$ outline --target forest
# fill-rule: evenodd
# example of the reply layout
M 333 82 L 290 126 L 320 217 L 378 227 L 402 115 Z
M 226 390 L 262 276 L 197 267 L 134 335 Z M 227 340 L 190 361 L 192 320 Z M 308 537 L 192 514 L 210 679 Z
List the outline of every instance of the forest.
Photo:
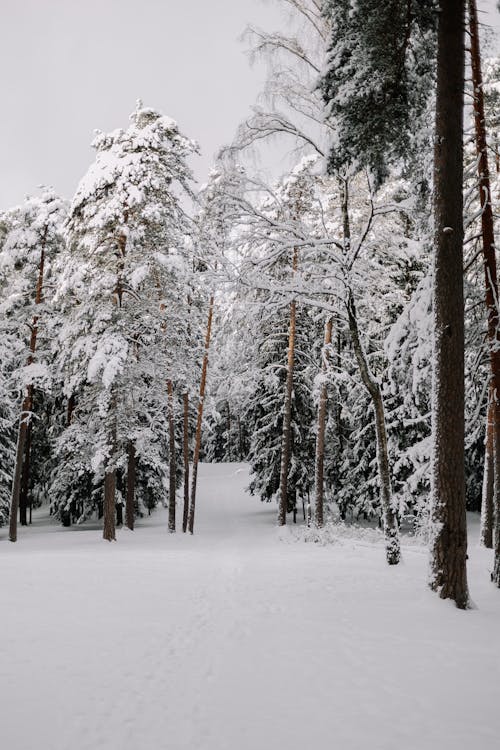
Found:
M 0 520 L 15 543 L 37 508 L 49 504 L 51 518 L 65 527 L 101 518 L 104 540 L 115 540 L 117 525 L 133 529 L 136 519 L 168 506 L 168 531 L 194 532 L 198 465 L 202 462 L 247 462 L 251 471 L 248 491 L 261 501 L 276 503 L 278 526 L 297 521 L 317 532 L 335 522 L 380 527 L 389 565 L 400 562 L 400 533 L 418 536 L 431 547 L 431 587 L 463 609 L 468 607 L 466 510 L 481 514 L 481 543 L 492 550 L 491 580 L 500 587 L 500 359 L 495 241 L 500 193 L 500 58 L 482 57 L 476 2 L 376 2 L 372 0 L 281 0 L 290 13 L 289 25 L 277 33 L 250 27 L 245 35 L 253 57 L 268 61 L 266 89 L 228 145 L 222 147 L 206 184 L 198 188 L 189 163 L 199 148 L 171 118 L 138 101 L 128 123 L 108 134 L 97 130 L 92 145 L 96 155 L 70 201 L 46 187 L 0 215 Z M 264 177 L 255 157 L 267 142 L 288 150 L 289 169 L 274 181 Z
M 217 152 L 204 185 L 195 179 L 198 141 L 214 122 L 214 112 L 200 111 L 197 132 L 187 132 L 154 101 L 137 100 L 130 119 L 94 133 L 89 163 L 72 197 L 45 185 L 0 214 L 0 725 L 7 750 L 257 750 L 323 750 L 466 750 L 498 746 L 500 579 L 500 318 L 496 239 L 500 225 L 500 46 L 484 19 L 485 0 L 272 0 L 283 23 L 276 29 L 247 25 L 242 45 L 264 76 L 261 93 Z M 64 40 L 71 85 L 110 88 L 142 63 L 164 97 L 172 78 L 185 79 L 185 96 L 197 103 L 199 88 L 188 84 L 186 61 L 166 64 L 173 32 L 199 67 L 204 34 L 219 45 L 230 13 L 242 14 L 242 3 L 211 2 L 214 27 L 207 25 L 205 4 L 190 3 L 188 25 L 179 2 L 91 0 L 86 5 L 50 0 L 39 28 L 50 60 L 50 33 Z M 88 53 L 102 65 L 102 81 L 78 79 L 71 64 Z M 76 42 L 79 19 L 96 27 L 88 51 Z M 116 59 L 116 70 L 106 70 L 100 33 Z M 27 4 L 18 37 L 35 22 Z M 149 32 L 154 24 L 166 38 L 159 50 Z M 35 126 L 36 148 L 50 150 Z M 67 103 L 51 110 L 51 129 Z M 49 87 L 62 74 L 56 66 Z

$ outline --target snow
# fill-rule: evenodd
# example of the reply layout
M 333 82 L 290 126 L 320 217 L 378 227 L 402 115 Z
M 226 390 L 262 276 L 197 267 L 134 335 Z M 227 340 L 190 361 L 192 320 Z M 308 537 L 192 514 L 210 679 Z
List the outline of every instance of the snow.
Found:
M 2 609 L 0 620 L 0 696 L 2 745 L 10 750 L 77 750 L 159 748 L 200 750 L 293 750 L 337 748 L 341 750 L 449 750 L 496 747 L 500 724 L 497 699 L 500 676 L 500 650 L 498 646 L 500 595 L 489 581 L 490 555 L 477 546 L 479 520 L 473 517 L 469 567 L 470 587 L 477 609 L 463 613 L 426 590 L 427 552 L 419 545 L 403 545 L 404 562 L 395 568 L 386 566 L 382 547 L 368 536 L 341 535 L 333 545 L 283 543 L 275 529 L 275 505 L 262 504 L 244 493 L 249 474 L 242 464 L 200 466 L 195 535 L 168 535 L 165 509 L 139 522 L 136 531 L 119 530 L 117 543 L 102 542 L 96 523 L 64 529 L 38 511 L 33 526 L 20 531 L 18 544 L 9 544 L 6 529 L 0 529 L 0 566 L 3 572 Z

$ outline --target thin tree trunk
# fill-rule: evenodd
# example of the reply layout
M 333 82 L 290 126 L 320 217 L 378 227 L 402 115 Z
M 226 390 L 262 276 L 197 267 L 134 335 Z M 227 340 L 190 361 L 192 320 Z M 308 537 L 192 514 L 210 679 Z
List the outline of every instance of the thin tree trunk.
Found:
M 32 422 L 30 421 L 27 426 L 27 430 L 22 471 L 20 496 L 19 517 L 20 525 L 24 526 L 28 525 L 27 511 L 28 507 L 29 484 L 30 474 L 31 443 L 32 441 Z
M 487 412 L 486 427 L 485 454 L 483 480 L 481 512 L 481 519 L 480 542 L 482 546 L 491 549 L 493 548 L 494 488 L 494 448 L 493 415 L 494 406 L 491 394 L 490 395 Z
M 109 541 L 113 541 L 116 539 L 115 530 L 115 506 L 116 484 L 116 469 L 114 468 L 106 469 L 104 481 L 104 500 L 103 513 L 104 517 L 103 528 L 103 539 Z
M 205 350 L 202 367 L 199 396 L 193 460 L 191 487 L 191 495 L 188 522 L 189 532 L 193 534 L 194 528 L 196 497 L 197 477 L 201 440 L 202 422 L 206 382 L 209 358 L 208 360 L 214 305 L 214 296 L 212 295 L 210 299 L 205 341 Z
M 187 529 L 189 505 L 189 395 L 186 391 L 183 395 L 183 459 L 184 469 L 184 497 L 182 530 L 185 533 Z
M 116 398 L 114 395 L 110 401 L 110 412 L 109 417 L 111 421 L 110 438 L 110 455 L 105 469 L 104 488 L 104 496 L 103 513 L 104 517 L 103 524 L 103 538 L 108 541 L 116 540 L 115 527 L 116 484 L 116 468 L 115 464 L 116 436 L 117 431 L 116 424 Z
M 74 394 L 72 394 L 69 398 L 67 404 L 67 413 L 66 422 L 67 426 L 70 426 L 72 422 L 73 415 L 76 403 L 76 399 Z
M 432 538 L 429 585 L 443 598 L 452 598 L 460 609 L 469 605 L 466 567 L 467 545 L 464 462 L 464 308 L 463 283 L 463 124 L 464 56 L 464 22 L 465 0 L 441 0 L 438 24 L 438 42 L 434 176 L 434 198 L 435 236 L 433 308 L 434 312 L 434 357 L 432 413 L 433 455 L 431 511 Z
M 492 432 L 492 439 L 488 434 L 486 441 L 492 443 L 490 447 L 495 453 L 500 451 L 500 338 L 498 332 L 499 319 L 497 306 L 498 298 L 498 288 L 493 214 L 489 173 L 488 152 L 484 106 L 484 98 L 476 1 L 469 0 L 469 27 L 471 42 L 471 64 L 474 92 L 474 113 L 476 148 L 478 156 L 478 181 L 480 204 L 482 209 L 481 222 L 484 262 L 489 351 L 491 377 L 490 386 L 490 400 L 488 410 L 488 430 Z M 493 514 L 487 506 L 482 517 L 482 528 L 481 539 L 488 541 L 493 537 L 492 529 L 487 527 L 488 522 L 497 526 L 497 537 L 500 526 L 500 479 L 493 470 Z M 496 548 L 493 578 L 497 586 L 500 586 L 500 547 Z M 495 466 L 495 462 L 487 452 L 485 460 L 485 477 L 483 483 L 486 494 L 486 503 L 488 503 L 488 490 L 490 479 L 488 472 L 488 460 Z
M 240 462 L 244 460 L 243 450 L 242 433 L 241 420 L 239 414 L 237 418 L 238 432 L 238 459 Z
M 285 525 L 288 507 L 288 479 L 291 449 L 291 420 L 293 393 L 295 349 L 296 327 L 296 301 L 294 298 L 290 304 L 289 331 L 287 362 L 287 373 L 284 406 L 283 421 L 280 479 L 278 519 L 278 526 Z M 298 250 L 294 247 L 292 266 L 292 275 L 296 274 L 298 263 Z
M 22 406 L 18 432 L 12 490 L 9 529 L 9 539 L 13 542 L 17 542 L 17 518 L 21 488 L 21 479 L 23 459 L 24 458 L 28 427 L 30 422 L 33 403 L 33 384 L 27 385 L 26 394 Z M 35 293 L 35 304 L 38 305 L 42 302 L 46 244 L 48 227 L 45 228 L 42 238 L 37 282 Z M 32 325 L 30 339 L 30 353 L 27 359 L 27 366 L 33 363 L 37 340 L 39 315 L 34 315 Z
M 175 439 L 174 411 L 173 394 L 173 388 L 172 381 L 168 380 L 167 384 L 168 396 L 169 443 L 169 492 L 168 515 L 168 530 L 173 534 L 176 530 L 176 462 Z
M 316 445 L 315 488 L 315 522 L 318 527 L 322 527 L 324 523 L 324 451 L 325 439 L 327 396 L 327 389 L 326 378 L 328 359 L 328 349 L 332 341 L 332 333 L 333 323 L 331 317 L 327 322 L 325 328 L 324 349 L 323 356 L 322 369 L 324 380 L 321 386 L 318 408 L 318 427 Z
M 226 454 L 230 461 L 234 460 L 233 459 L 232 447 L 231 432 L 231 415 L 229 403 L 230 402 L 226 401 L 227 419 L 227 435 L 226 450 Z
M 135 495 L 136 473 L 136 450 L 134 441 L 129 441 L 127 452 L 127 477 L 126 500 L 126 507 L 125 511 L 126 521 L 126 525 L 130 530 L 134 530 L 135 514 Z
M 384 406 L 380 384 L 371 371 L 360 339 L 354 300 L 350 292 L 348 306 L 348 314 L 349 326 L 354 350 L 363 382 L 372 399 L 375 415 L 375 424 L 377 451 L 377 458 L 380 487 L 380 495 L 387 562 L 391 565 L 397 564 L 401 558 L 400 548 L 398 522 L 392 503 L 392 494 Z

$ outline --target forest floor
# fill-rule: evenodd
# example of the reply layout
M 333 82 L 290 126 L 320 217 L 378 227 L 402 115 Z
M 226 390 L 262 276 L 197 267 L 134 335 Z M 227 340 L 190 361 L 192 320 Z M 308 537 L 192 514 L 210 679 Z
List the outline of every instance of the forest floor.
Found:
M 477 547 L 477 521 L 471 520 L 469 582 L 476 609 L 463 613 L 426 589 L 427 553 L 421 545 L 405 544 L 403 564 L 391 568 L 385 565 L 383 547 L 360 536 L 345 536 L 332 545 L 293 543 L 293 533 L 277 534 L 274 508 L 244 494 L 248 470 L 241 464 L 201 466 L 195 535 L 167 534 L 165 510 L 141 521 L 135 532 L 119 530 L 117 543 L 105 543 L 94 527 L 64 529 L 39 512 L 32 527 L 20 530 L 18 544 L 8 544 L 6 529 L 0 529 L 0 735 L 2 747 L 11 750 L 269 750 L 397 750 L 465 750 L 497 747 L 500 725 L 498 706 L 500 678 L 500 594 L 489 581 L 490 554 Z

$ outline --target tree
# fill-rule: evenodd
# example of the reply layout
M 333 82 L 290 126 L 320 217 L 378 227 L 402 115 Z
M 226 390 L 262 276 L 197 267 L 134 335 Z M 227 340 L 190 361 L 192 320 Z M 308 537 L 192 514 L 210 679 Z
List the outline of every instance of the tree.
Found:
M 98 134 L 94 142 L 97 158 L 80 184 L 71 206 L 67 230 L 70 253 L 61 276 L 59 294 L 67 319 L 60 332 L 61 364 L 67 397 L 75 396 L 77 405 L 64 442 L 67 447 L 74 440 L 74 460 L 81 461 L 82 454 L 96 486 L 104 484 L 104 539 L 114 539 L 115 490 L 126 466 L 130 471 L 127 486 L 129 513 L 134 475 L 148 508 L 166 495 L 166 466 L 168 410 L 166 381 L 183 381 L 185 356 L 189 345 L 188 286 L 191 266 L 186 239 L 191 225 L 180 200 L 179 190 L 191 197 L 191 174 L 185 159 L 197 150 L 194 143 L 181 134 L 175 122 L 139 102 L 128 129 Z
M 433 492 L 432 515 L 434 534 L 431 559 L 431 587 L 439 592 L 441 597 L 454 599 L 458 607 L 467 607 L 464 454 L 464 379 L 462 218 L 464 45 L 463 30 L 465 3 L 443 0 L 438 7 L 436 118 L 434 177 L 435 254 L 434 259 L 434 309 Z M 381 7 L 372 1 L 329 0 L 326 5 L 332 27 L 328 66 L 322 81 L 324 99 L 337 135 L 330 157 L 330 169 L 334 170 L 354 164 L 369 166 L 380 181 L 387 173 L 387 165 L 403 158 L 409 150 L 411 126 L 424 110 L 430 89 L 434 43 L 434 2 L 410 2 L 396 0 Z
M 50 377 L 47 361 L 37 355 L 39 331 L 47 321 L 47 310 L 44 293 L 44 281 L 62 245 L 62 224 L 66 210 L 65 203 L 50 189 L 44 189 L 40 195 L 27 199 L 24 204 L 11 210 L 4 218 L 6 231 L 2 247 L 2 270 L 9 281 L 5 303 L 5 313 L 10 330 L 24 346 L 23 363 L 19 362 L 20 383 L 24 393 L 21 407 L 13 472 L 9 537 L 14 543 L 17 539 L 17 516 L 22 489 L 21 484 L 24 464 L 25 482 L 28 482 L 30 453 L 25 450 L 30 443 L 31 425 L 35 388 L 37 384 L 47 384 Z M 21 524 L 26 525 L 26 506 L 21 508 Z M 26 329 L 30 335 L 26 341 Z
M 467 538 L 465 503 L 464 450 L 464 357 L 463 272 L 463 150 L 464 22 L 465 3 L 451 0 L 441 0 L 438 29 L 435 153 L 434 158 L 434 217 L 435 223 L 434 268 L 434 297 L 433 447 L 432 502 L 431 519 L 434 525 L 432 546 L 430 586 L 443 598 L 452 598 L 460 609 L 469 605 L 466 569 Z

